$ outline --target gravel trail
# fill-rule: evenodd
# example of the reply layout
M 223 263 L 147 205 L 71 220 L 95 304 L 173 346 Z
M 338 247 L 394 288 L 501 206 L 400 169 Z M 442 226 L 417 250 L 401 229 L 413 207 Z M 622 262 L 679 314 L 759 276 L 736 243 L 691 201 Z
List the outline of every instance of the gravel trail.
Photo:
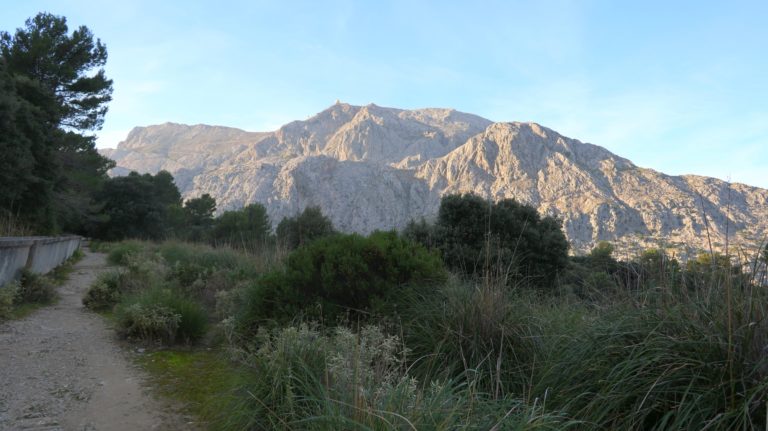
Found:
M 128 351 L 118 345 L 114 331 L 109 329 L 103 318 L 84 309 L 80 300 L 90 284 L 106 266 L 104 254 L 86 252 L 84 258 L 76 264 L 67 282 L 57 289 L 61 299 L 57 304 L 39 310 L 23 319 L 0 324 L 0 430 L 132 430 L 186 430 L 194 428 L 189 420 L 176 412 L 168 402 L 154 399 L 143 385 L 145 377 L 142 371 L 131 364 Z

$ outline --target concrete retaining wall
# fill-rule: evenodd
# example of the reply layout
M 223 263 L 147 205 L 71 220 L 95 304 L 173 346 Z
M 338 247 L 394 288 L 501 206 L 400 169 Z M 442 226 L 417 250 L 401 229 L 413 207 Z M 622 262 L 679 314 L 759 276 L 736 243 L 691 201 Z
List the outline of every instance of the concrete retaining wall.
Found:
M 68 236 L 64 237 L 10 237 L 0 238 L 0 287 L 6 283 L 19 277 L 22 269 L 26 268 L 35 273 L 44 274 L 58 266 L 71 257 L 74 252 L 80 247 L 81 237 L 77 236 Z

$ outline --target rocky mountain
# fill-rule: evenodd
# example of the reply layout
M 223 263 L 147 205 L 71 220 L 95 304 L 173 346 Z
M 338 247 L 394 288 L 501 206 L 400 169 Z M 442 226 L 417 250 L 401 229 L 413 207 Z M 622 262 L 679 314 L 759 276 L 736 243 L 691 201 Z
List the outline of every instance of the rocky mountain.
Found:
M 633 247 L 669 246 L 679 250 L 724 246 L 726 241 L 745 246 L 761 241 L 768 232 L 768 190 L 693 175 L 673 176 L 637 166 L 599 146 L 582 143 L 534 123 L 495 123 L 477 116 L 448 109 L 405 110 L 338 103 L 305 121 L 294 121 L 271 133 L 254 133 L 226 127 L 171 124 L 135 128 L 117 148 L 102 152 L 118 163 L 112 174 L 121 175 L 131 170 L 153 173 L 163 169 L 172 173 L 185 198 L 207 193 L 215 197 L 222 211 L 255 202 L 264 203 L 274 223 L 309 206 L 319 205 L 339 229 L 366 233 L 375 229 L 401 228 L 413 219 L 434 217 L 442 194 L 472 192 L 494 199 L 511 197 L 539 208 L 540 212 L 561 217 L 567 236 L 576 252 L 587 250 L 599 240 L 611 240 L 629 253 Z

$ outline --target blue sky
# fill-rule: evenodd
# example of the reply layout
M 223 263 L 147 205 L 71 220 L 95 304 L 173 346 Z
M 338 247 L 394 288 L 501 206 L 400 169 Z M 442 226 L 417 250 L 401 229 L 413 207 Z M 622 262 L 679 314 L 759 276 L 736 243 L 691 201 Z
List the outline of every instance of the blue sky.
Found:
M 255 1 L 66 1 L 3 1 L 0 29 L 11 31 L 40 10 L 66 16 L 71 28 L 86 24 L 109 48 L 108 74 L 114 81 L 114 96 L 98 145 L 115 146 L 133 127 L 167 122 L 217 124 L 257 131 L 272 130 L 289 121 L 308 118 L 336 101 L 406 108 L 450 107 L 498 121 L 535 121 L 568 136 L 602 146 L 641 165 L 672 174 L 696 173 L 768 188 L 768 1 L 496 1 Z

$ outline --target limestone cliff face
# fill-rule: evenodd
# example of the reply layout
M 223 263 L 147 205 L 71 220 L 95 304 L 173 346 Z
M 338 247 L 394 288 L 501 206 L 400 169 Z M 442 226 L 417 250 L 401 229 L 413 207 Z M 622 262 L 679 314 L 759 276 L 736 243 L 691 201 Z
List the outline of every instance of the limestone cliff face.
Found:
M 687 248 L 723 247 L 727 232 L 732 243 L 746 244 L 761 240 L 768 232 L 768 190 L 697 176 L 671 176 L 637 166 L 599 146 L 579 142 L 534 123 L 495 123 L 479 117 L 447 109 L 400 110 L 369 105 L 365 107 L 337 104 L 305 121 L 294 121 L 271 133 L 251 133 L 232 128 L 170 124 L 134 129 L 116 149 L 103 152 L 117 162 L 116 175 L 134 170 L 153 173 L 164 168 L 173 174 L 184 197 L 209 193 L 216 198 L 221 211 L 254 202 L 265 204 L 274 223 L 311 205 L 319 205 L 341 230 L 362 232 L 403 227 L 410 219 L 435 216 L 441 196 L 447 193 L 473 192 L 493 199 L 512 198 L 538 207 L 541 212 L 561 218 L 568 237 L 576 251 L 584 251 L 600 240 L 611 240 L 624 249 L 666 244 L 680 250 Z

